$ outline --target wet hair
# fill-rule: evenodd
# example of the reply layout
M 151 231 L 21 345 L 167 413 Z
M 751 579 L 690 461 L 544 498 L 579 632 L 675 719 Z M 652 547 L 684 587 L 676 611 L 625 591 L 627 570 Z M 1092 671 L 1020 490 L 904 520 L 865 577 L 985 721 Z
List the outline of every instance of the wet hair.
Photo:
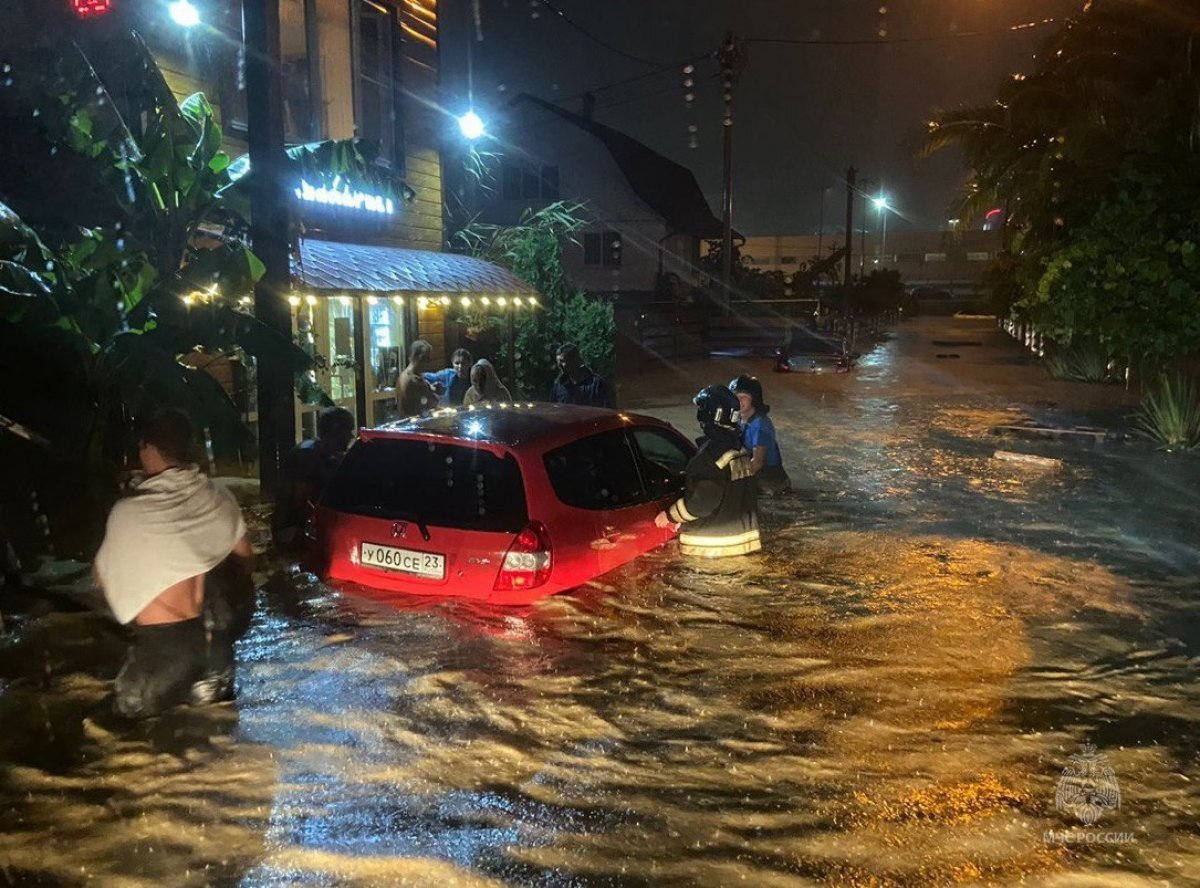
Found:
M 567 342 L 560 345 L 556 352 L 556 358 L 567 358 L 573 356 L 581 358 L 580 350 L 576 344 Z
M 137 428 L 137 439 L 140 445 L 154 446 L 166 460 L 184 465 L 196 462 L 197 454 L 195 429 L 188 414 L 178 408 L 169 408 L 151 412 L 139 420 Z
M 322 410 L 318 416 L 317 423 L 317 434 L 320 439 L 342 431 L 353 432 L 355 422 L 353 414 L 350 410 L 339 406 L 333 406 Z
M 470 351 L 465 348 L 458 348 L 453 353 L 451 357 L 451 363 L 461 358 L 464 362 L 470 364 L 473 357 Z
M 416 359 L 420 357 L 428 357 L 432 354 L 433 348 L 432 344 L 427 341 L 422 339 L 418 339 L 413 342 L 411 346 L 411 359 Z

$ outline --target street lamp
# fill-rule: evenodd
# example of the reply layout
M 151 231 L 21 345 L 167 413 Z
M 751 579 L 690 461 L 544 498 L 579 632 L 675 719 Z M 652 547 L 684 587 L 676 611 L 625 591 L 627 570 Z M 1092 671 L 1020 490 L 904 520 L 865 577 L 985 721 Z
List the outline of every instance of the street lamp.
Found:
M 174 0 L 168 7 L 168 12 L 172 20 L 178 25 L 185 28 L 192 28 L 199 24 L 201 20 L 199 10 L 188 0 Z
M 484 135 L 486 131 L 485 123 L 474 110 L 470 110 L 458 118 L 459 127 L 462 134 L 466 139 L 473 141 L 478 139 Z
M 875 207 L 881 214 L 881 242 L 879 252 L 881 259 L 886 253 L 886 231 L 887 213 L 891 209 L 885 196 L 880 196 L 873 199 L 873 203 Z

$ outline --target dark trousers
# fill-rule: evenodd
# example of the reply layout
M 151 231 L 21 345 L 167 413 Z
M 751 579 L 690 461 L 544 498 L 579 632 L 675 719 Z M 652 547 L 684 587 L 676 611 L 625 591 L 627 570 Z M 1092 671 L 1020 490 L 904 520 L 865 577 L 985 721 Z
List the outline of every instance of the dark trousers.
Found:
M 254 605 L 253 581 L 237 561 L 231 558 L 209 571 L 205 578 L 205 602 L 202 616 L 174 623 L 133 627 L 133 641 L 115 683 L 115 709 L 129 718 L 148 717 L 185 702 L 195 705 L 232 699 L 234 680 L 234 643 L 248 628 Z
M 790 480 L 785 470 L 781 465 L 765 467 L 754 476 L 759 494 L 767 496 L 775 496 L 790 490 Z

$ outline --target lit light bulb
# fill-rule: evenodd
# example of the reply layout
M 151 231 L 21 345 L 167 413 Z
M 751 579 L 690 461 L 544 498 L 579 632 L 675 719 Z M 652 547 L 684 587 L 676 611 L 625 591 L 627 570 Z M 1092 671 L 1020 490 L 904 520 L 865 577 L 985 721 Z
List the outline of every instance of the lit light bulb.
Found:
M 469 140 L 475 140 L 483 136 L 486 132 L 486 128 L 484 122 L 474 110 L 470 110 L 458 118 L 458 123 L 463 136 Z
M 201 19 L 199 11 L 189 0 L 175 0 L 168 7 L 169 14 L 173 22 L 184 28 L 191 28 L 200 24 Z

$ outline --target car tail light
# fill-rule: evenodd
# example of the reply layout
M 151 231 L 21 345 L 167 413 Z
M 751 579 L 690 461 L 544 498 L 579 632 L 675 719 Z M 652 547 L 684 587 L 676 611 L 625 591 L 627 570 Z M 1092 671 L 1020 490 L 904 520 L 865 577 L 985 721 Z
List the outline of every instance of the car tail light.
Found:
M 549 578 L 552 560 L 552 547 L 546 528 L 541 522 L 530 521 L 518 535 L 505 554 L 504 560 L 494 585 L 494 591 L 503 591 L 534 588 L 545 583 Z

